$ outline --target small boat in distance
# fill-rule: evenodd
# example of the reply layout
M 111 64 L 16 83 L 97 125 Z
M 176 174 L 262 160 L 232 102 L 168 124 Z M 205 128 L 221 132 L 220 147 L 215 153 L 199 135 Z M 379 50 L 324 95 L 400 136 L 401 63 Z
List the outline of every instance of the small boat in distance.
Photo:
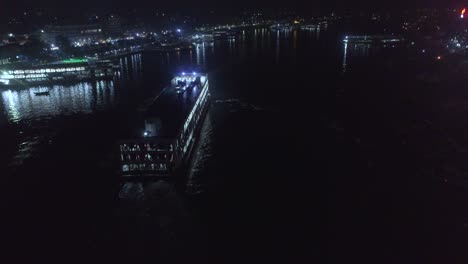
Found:
M 33 93 L 37 96 L 46 96 L 50 95 L 50 90 L 44 90 L 46 91 L 41 91 L 35 92 Z
M 46 92 L 35 92 L 33 93 L 37 96 L 45 96 L 50 95 L 50 92 L 48 91 L 44 91 Z

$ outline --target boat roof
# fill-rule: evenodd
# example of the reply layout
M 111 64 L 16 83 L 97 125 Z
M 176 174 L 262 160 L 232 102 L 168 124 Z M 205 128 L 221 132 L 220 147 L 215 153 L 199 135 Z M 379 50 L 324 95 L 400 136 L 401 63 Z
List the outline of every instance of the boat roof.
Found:
M 171 81 L 170 85 L 164 89 L 160 95 L 148 109 L 145 114 L 145 120 L 158 120 L 160 127 L 154 137 L 164 137 L 173 138 L 178 135 L 200 95 L 207 81 L 207 76 L 204 74 L 191 73 L 189 74 L 181 74 L 174 77 Z M 181 89 L 181 85 L 177 85 L 179 81 L 186 82 L 186 91 L 180 94 L 176 92 Z

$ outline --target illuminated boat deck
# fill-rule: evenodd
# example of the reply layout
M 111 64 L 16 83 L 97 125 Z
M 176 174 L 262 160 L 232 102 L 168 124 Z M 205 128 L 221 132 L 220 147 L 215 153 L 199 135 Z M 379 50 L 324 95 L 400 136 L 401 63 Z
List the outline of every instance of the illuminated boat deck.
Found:
M 201 94 L 207 82 L 207 78 L 204 76 L 191 74 L 186 76 L 180 75 L 175 77 L 171 82 L 170 86 L 165 89 L 162 93 L 147 111 L 145 114 L 146 119 L 157 118 L 161 125 L 157 131 L 147 131 L 149 137 L 167 137 L 172 138 L 177 137 L 185 122 L 189 117 L 190 113 Z M 183 92 L 181 88 L 177 89 L 177 81 L 186 81 L 186 90 Z M 195 83 L 191 84 L 191 82 L 196 80 L 197 77 L 200 77 L 200 83 Z M 179 95 L 178 91 L 181 92 Z
M 149 107 L 144 109 L 144 127 L 137 128 L 136 135 L 133 139 L 121 140 L 120 145 L 122 178 L 133 179 L 175 176 L 181 172 L 190 157 L 194 145 L 196 141 L 209 105 L 209 89 L 208 76 L 200 74 L 193 73 L 179 75 L 172 79 L 171 83 L 152 103 Z

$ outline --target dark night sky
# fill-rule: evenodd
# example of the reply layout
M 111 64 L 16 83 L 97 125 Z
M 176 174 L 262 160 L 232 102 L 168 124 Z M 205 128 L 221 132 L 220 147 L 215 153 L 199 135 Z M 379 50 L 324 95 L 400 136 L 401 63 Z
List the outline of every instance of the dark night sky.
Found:
M 376 8 L 407 8 L 431 6 L 459 6 L 464 4 L 464 1 L 458 0 L 400 0 L 386 1 L 364 0 L 270 0 L 238 0 L 234 1 L 198 0 L 194 1 L 190 0 L 161 1 L 137 0 L 77 0 L 73 1 L 55 0 L 0 0 L 2 9 L 23 8 L 26 6 L 45 7 L 59 6 L 70 7 L 70 3 L 76 7 L 92 6 L 93 7 L 105 7 L 109 6 L 118 7 L 169 7 L 179 7 L 184 8 L 200 6 L 222 7 L 291 7 L 316 9 L 331 8 L 338 8 L 342 7 L 359 9 Z M 465 4 L 468 5 L 468 0 Z
M 299 11 L 303 14 L 315 14 L 319 12 L 341 11 L 345 10 L 350 11 L 382 11 L 386 10 L 393 11 L 403 9 L 408 9 L 426 7 L 454 7 L 459 8 L 465 5 L 468 5 L 468 1 L 464 2 L 460 0 L 400 0 L 386 1 L 364 0 L 261 0 L 238 0 L 234 1 L 206 0 L 171 0 L 169 1 L 129 0 L 25 0 L 0 0 L 0 15 L 7 15 L 20 12 L 27 7 L 51 7 L 64 9 L 65 14 L 69 12 L 74 14 L 92 9 L 97 9 L 109 11 L 117 9 L 144 8 L 162 8 L 179 9 L 190 12 L 194 8 L 205 8 L 230 10 L 231 11 L 243 8 L 286 8 Z

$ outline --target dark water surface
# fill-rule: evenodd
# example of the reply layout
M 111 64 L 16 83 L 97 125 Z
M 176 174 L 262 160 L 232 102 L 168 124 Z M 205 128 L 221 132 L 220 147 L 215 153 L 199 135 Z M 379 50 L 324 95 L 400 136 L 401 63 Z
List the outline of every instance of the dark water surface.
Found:
M 468 216 L 466 193 L 466 139 L 463 133 L 467 121 L 466 92 L 460 83 L 423 83 L 414 76 L 429 69 L 424 65 L 410 62 L 406 50 L 379 50 L 372 47 L 343 45 L 340 30 L 332 28 L 318 31 L 299 31 L 277 32 L 266 29 L 249 30 L 236 39 L 200 45 L 191 51 L 171 54 L 145 53 L 121 58 L 121 74 L 113 82 L 83 83 L 68 87 L 54 86 L 49 97 L 33 96 L 38 87 L 1 91 L 0 108 L 2 190 L 1 194 L 5 249 L 18 260 L 56 259 L 115 262 L 163 262 L 226 263 L 304 260 L 335 263 L 354 261 L 385 263 L 456 263 L 464 259 Z M 171 72 L 195 65 L 206 67 L 211 81 L 212 107 L 205 123 L 191 173 L 181 182 L 123 183 L 118 182 L 117 142 L 135 124 L 136 106 L 149 96 L 156 93 L 170 80 Z

